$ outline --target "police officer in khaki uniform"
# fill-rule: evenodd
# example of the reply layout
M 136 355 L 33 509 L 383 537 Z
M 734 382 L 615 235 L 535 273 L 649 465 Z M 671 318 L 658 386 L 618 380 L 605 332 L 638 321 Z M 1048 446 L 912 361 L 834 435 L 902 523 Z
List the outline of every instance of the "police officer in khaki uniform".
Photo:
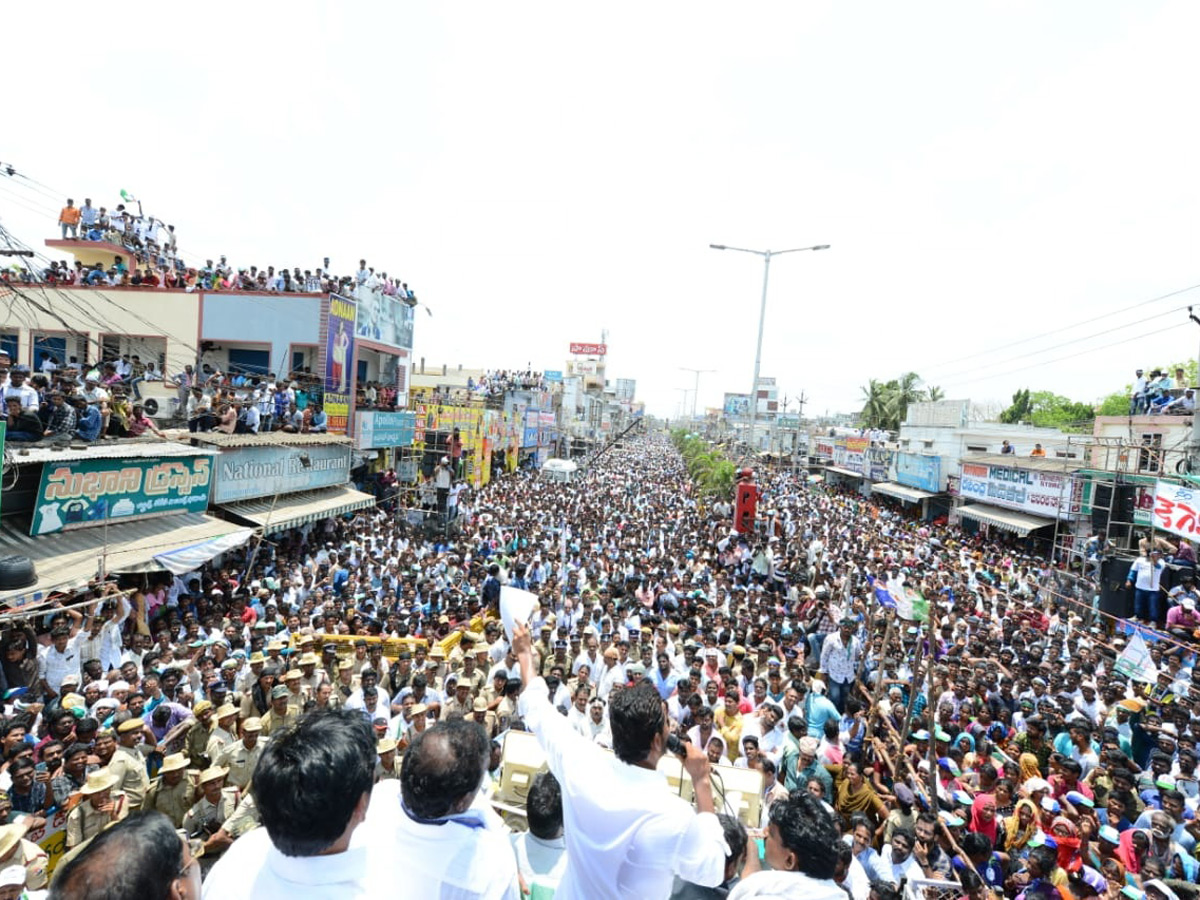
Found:
M 225 748 L 236 742 L 236 726 L 238 715 L 238 709 L 233 705 L 228 703 L 218 708 L 214 715 L 217 723 L 211 731 L 204 755 L 215 764 L 218 757 Z
M 299 717 L 299 712 L 289 705 L 290 692 L 285 685 L 276 685 L 271 692 L 271 706 L 267 713 L 261 718 L 262 734 L 267 737 L 295 722 Z
M 21 822 L 0 827 L 0 870 L 13 866 L 22 866 L 26 871 L 26 887 L 32 890 L 40 890 L 46 887 L 48 880 L 48 855 L 38 844 L 23 838 L 26 828 Z
M 194 705 L 193 712 L 196 721 L 187 732 L 184 747 L 184 751 L 189 758 L 191 767 L 202 770 L 208 767 L 210 761 L 206 752 L 213 725 L 214 706 L 209 700 L 201 700 Z
M 375 769 L 375 781 L 394 779 L 400 779 L 400 767 L 397 750 L 398 746 L 395 739 L 388 737 L 377 741 L 377 752 L 379 756 Z
M 162 812 L 170 818 L 175 828 L 180 828 L 195 799 L 195 791 L 193 786 L 185 776 L 188 765 L 188 759 L 182 752 L 166 756 L 159 770 L 159 776 L 151 785 L 147 792 L 143 806 L 144 810 Z
M 473 652 L 468 652 L 463 657 L 461 670 L 458 674 L 459 683 L 465 682 L 469 685 L 471 698 L 479 695 L 486 682 L 486 673 L 477 665 L 475 656 Z
M 68 850 L 75 848 L 89 840 L 110 824 L 124 819 L 130 810 L 126 795 L 112 789 L 118 784 L 119 778 L 107 769 L 100 769 L 89 774 L 86 782 L 80 791 L 82 798 L 68 816 L 66 824 L 66 846 Z
M 302 688 L 303 673 L 299 668 L 288 669 L 284 676 L 284 683 L 289 693 L 287 705 L 297 713 L 302 711 L 306 702 L 309 698 L 304 692 Z
M 477 697 L 473 702 L 473 711 L 472 716 L 474 720 L 483 727 L 488 736 L 489 740 L 495 737 L 497 733 L 497 717 L 494 711 L 489 710 L 487 700 L 482 697 Z
M 244 791 L 250 782 L 254 769 L 263 750 L 263 745 L 259 738 L 263 728 L 259 718 L 251 718 L 242 723 L 242 739 L 231 744 L 223 749 L 216 760 L 216 765 L 227 770 L 227 780 L 229 784 Z
M 301 690 L 307 699 L 314 698 L 320 685 L 328 680 L 326 673 L 319 665 L 320 660 L 315 653 L 307 652 L 301 655 L 298 663 L 301 673 Z
M 198 779 L 198 786 L 202 796 L 184 816 L 183 827 L 189 838 L 203 840 L 205 857 L 210 859 L 218 855 L 231 843 L 227 835 L 218 835 L 224 822 L 233 814 L 238 804 L 239 792 L 237 788 L 225 788 L 226 770 L 222 767 L 213 766 L 201 773 Z
M 353 666 L 353 661 L 349 658 L 342 658 L 337 665 L 337 678 L 333 685 L 333 696 L 337 698 L 336 702 L 339 707 L 344 706 L 349 697 L 353 694 L 356 688 Z
M 470 716 L 473 708 L 473 702 L 470 692 L 470 683 L 466 680 L 459 680 L 454 674 L 448 677 L 448 690 L 453 689 L 452 697 L 443 705 L 443 713 L 447 717 L 454 712 L 465 718 Z
M 118 745 L 108 766 L 109 772 L 118 778 L 117 787 L 126 795 L 129 811 L 140 810 L 149 784 L 145 757 L 136 748 L 143 738 L 144 722 L 141 718 L 132 718 L 120 723 L 117 727 Z

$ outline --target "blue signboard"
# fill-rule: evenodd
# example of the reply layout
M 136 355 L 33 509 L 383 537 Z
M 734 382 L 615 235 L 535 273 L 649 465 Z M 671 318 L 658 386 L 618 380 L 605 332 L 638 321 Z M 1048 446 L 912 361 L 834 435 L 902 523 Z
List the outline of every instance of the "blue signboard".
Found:
M 941 456 L 925 455 L 901 452 L 896 454 L 895 463 L 898 483 L 904 485 L 937 494 L 942 490 L 940 466 Z
M 416 414 L 411 411 L 359 411 L 355 417 L 356 429 L 356 446 L 361 449 L 399 447 L 411 446 L 414 439 L 415 420 Z
M 543 379 L 548 383 L 558 383 L 563 381 L 563 372 L 559 370 L 547 370 L 543 372 Z

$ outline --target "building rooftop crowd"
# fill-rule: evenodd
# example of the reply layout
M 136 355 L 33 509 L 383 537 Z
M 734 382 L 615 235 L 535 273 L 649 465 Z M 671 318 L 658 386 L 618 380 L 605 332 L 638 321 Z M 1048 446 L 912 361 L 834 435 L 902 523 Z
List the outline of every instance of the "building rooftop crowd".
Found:
M 0 268 L 0 280 L 13 283 L 90 287 L 162 288 L 192 291 L 239 291 L 273 293 L 340 293 L 351 297 L 362 288 L 413 304 L 418 301 L 415 292 L 401 279 L 376 270 L 362 259 L 351 274 L 334 274 L 327 257 L 320 268 L 232 266 L 225 255 L 205 260 L 204 266 L 187 265 L 179 254 L 174 227 L 155 217 L 144 215 L 140 201 L 129 200 L 138 207 L 136 212 L 121 202 L 111 212 L 105 207 L 94 207 L 88 197 L 80 208 L 69 197 L 58 218 L 63 239 L 90 241 L 123 248 L 125 254 L 116 254 L 107 266 L 99 262 L 87 267 L 81 261 L 51 260 L 40 270 L 16 265 Z
M 212 898 L 378 896 L 402 883 L 408 896 L 557 897 L 802 897 L 827 900 L 898 900 L 903 890 L 941 883 L 940 897 L 1181 899 L 1196 896 L 1200 668 L 1195 667 L 1197 591 L 1188 580 L 1161 603 L 1176 614 L 1173 634 L 1146 630 L 1153 672 L 1144 683 L 1116 664 L 1125 629 L 1059 588 L 1061 572 L 1031 544 L 992 542 L 781 471 L 762 478 L 758 533 L 733 533 L 727 504 L 695 496 L 679 456 L 662 437 L 647 436 L 607 452 L 573 485 L 521 473 L 498 478 L 462 509 L 454 534 L 419 533 L 379 508 L 304 526 L 182 576 L 128 576 L 59 599 L 54 608 L 7 619 L 0 642 L 5 694 L 0 787 L 7 791 L 13 843 L 0 839 L 0 866 L 24 865 L 30 889 L 44 881 L 45 859 L 20 836 L 69 804 L 62 895 L 81 878 L 174 878 L 179 895 Z M 551 769 L 531 783 L 524 817 L 501 818 L 490 805 L 504 778 L 504 734 L 532 728 Z M 714 772 L 728 766 L 762 773 L 761 817 L 741 822 Z M 492 615 L 506 587 L 537 595 L 529 625 L 508 633 Z M 652 763 L 666 752 L 683 753 L 698 812 L 676 797 Z M 928 601 L 928 623 L 898 618 L 897 597 Z
M 511 390 L 547 390 L 547 384 L 542 373 L 528 369 L 523 371 L 496 370 L 486 372 L 477 380 L 472 377 L 468 379 L 468 391 L 485 395 L 499 395 Z
M 1189 415 L 1195 412 L 1195 391 L 1188 383 L 1184 369 L 1176 367 L 1173 375 L 1169 370 L 1154 368 L 1147 375 L 1145 370 L 1140 368 L 1136 370 L 1130 397 L 1130 415 L 1147 414 Z

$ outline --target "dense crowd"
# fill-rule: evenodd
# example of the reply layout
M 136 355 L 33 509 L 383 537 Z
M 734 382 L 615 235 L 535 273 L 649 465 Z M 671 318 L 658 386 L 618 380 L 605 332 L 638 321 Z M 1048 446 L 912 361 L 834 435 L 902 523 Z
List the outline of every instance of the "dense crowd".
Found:
M 159 817 L 167 869 L 213 898 L 378 896 L 401 876 L 409 896 L 540 897 L 792 897 L 897 900 L 903 889 L 945 898 L 1194 898 L 1200 681 L 1193 626 L 1149 637 L 1149 682 L 1116 664 L 1124 633 L 1094 613 L 1086 581 L 1078 590 L 1030 546 L 996 543 L 911 519 L 897 508 L 780 473 L 762 478 L 758 533 L 734 534 L 727 503 L 696 496 L 675 450 L 653 435 L 605 453 L 576 484 L 554 483 L 523 472 L 499 478 L 461 507 L 455 534 L 420 532 L 380 508 L 275 536 L 184 577 L 129 576 L 60 601 L 63 607 L 8 621 L 0 643 L 5 683 L 2 771 L 16 843 L 0 842 L 0 868 L 22 860 L 36 889 L 46 860 L 18 834 L 68 805 L 66 882 L 116 854 L 133 879 Z M 533 729 L 551 767 L 532 781 L 523 814 L 501 819 L 489 804 L 505 779 L 504 734 Z M 725 766 L 761 772 L 760 816 L 747 822 L 716 776 Z M 678 751 L 694 785 L 696 813 L 641 764 Z M 529 626 L 509 635 L 492 615 L 509 587 L 537 595 Z M 1162 605 L 1194 614 L 1197 593 L 1188 581 Z M 622 772 L 611 781 L 596 747 L 611 749 Z
M 1148 414 L 1189 415 L 1196 411 L 1194 389 L 1190 387 L 1183 368 L 1175 368 L 1173 377 L 1170 371 L 1155 368 L 1146 375 L 1144 368 L 1136 370 L 1130 398 L 1130 415 Z

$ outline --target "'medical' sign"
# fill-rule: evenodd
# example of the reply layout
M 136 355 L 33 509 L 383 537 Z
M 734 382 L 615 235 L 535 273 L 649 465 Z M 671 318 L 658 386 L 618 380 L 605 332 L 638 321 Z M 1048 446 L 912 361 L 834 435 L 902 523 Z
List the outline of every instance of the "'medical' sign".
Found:
M 572 342 L 570 345 L 570 353 L 574 355 L 601 356 L 606 356 L 607 352 L 607 345 L 604 343 L 592 343 Z
M 1082 499 L 1082 488 L 1080 483 L 1069 475 L 1012 467 L 970 463 L 963 461 L 959 492 L 963 497 L 1050 518 L 1071 518 L 1079 515 Z

